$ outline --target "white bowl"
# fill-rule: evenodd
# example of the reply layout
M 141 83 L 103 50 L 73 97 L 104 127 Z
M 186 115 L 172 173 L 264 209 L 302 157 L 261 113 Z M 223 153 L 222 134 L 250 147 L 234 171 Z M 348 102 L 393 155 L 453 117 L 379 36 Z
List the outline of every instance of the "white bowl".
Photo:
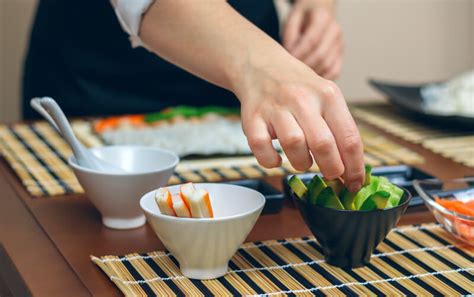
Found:
M 179 161 L 178 156 L 173 152 L 157 148 L 136 146 L 108 146 L 104 147 L 91 149 L 93 153 L 101 158 L 126 170 L 128 173 L 105 173 L 80 166 L 72 155 L 68 161 L 89 199 L 101 213 L 103 224 L 107 227 L 115 229 L 127 229 L 136 228 L 144 225 L 146 219 L 139 205 L 139 199 L 145 193 L 153 189 L 166 185 Z
M 262 194 L 254 190 L 240 186 L 225 184 L 204 183 L 195 185 L 196 188 L 203 188 L 209 192 L 215 218 L 210 219 L 180 218 L 161 214 L 154 199 L 155 191 L 145 194 L 139 202 L 144 211 L 148 221 L 164 245 L 178 261 L 180 265 L 180 269 L 184 276 L 194 279 L 212 279 L 225 275 L 228 269 L 228 263 L 239 247 L 244 241 L 256 222 L 265 204 L 265 199 Z M 173 186 L 168 188 L 173 193 L 178 193 L 180 186 Z

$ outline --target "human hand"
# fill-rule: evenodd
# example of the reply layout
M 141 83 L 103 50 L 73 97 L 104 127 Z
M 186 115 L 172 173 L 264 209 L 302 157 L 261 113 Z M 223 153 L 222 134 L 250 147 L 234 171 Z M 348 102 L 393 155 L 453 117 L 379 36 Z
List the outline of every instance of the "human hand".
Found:
M 344 47 L 341 28 L 335 18 L 334 11 L 334 0 L 297 0 L 288 16 L 284 26 L 283 35 L 283 45 L 290 53 L 310 67 L 317 73 L 327 79 L 333 80 L 339 76 L 342 67 Z
M 351 192 L 358 191 L 363 183 L 364 177 L 364 165 L 363 148 L 358 130 L 339 89 L 334 82 L 321 78 L 305 65 L 288 54 L 286 59 L 278 59 L 281 63 L 273 61 L 267 64 L 248 68 L 243 79 L 235 91 L 241 102 L 241 113 L 243 128 L 253 153 L 262 166 L 271 168 L 281 165 L 281 158 L 272 145 L 272 139 L 278 139 L 287 157 L 295 169 L 303 171 L 309 169 L 313 163 L 313 156 L 325 178 L 332 180 L 342 175 Z

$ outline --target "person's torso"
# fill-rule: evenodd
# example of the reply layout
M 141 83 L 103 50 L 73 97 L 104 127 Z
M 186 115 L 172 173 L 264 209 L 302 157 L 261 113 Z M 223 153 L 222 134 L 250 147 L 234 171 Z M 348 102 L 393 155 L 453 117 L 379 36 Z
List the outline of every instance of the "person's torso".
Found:
M 69 115 L 83 115 L 151 112 L 172 105 L 219 105 L 230 106 L 239 104 L 230 92 L 206 82 L 169 63 L 143 48 L 132 49 L 127 34 L 121 29 L 110 3 L 105 0 L 87 0 L 75 1 L 53 0 L 41 0 L 31 36 L 30 47 L 25 68 L 24 89 L 24 102 L 33 96 L 55 96 Z M 236 10 L 272 37 L 278 40 L 278 22 L 272 0 L 237 0 L 229 2 Z M 25 105 L 24 115 L 30 118 L 33 114 Z

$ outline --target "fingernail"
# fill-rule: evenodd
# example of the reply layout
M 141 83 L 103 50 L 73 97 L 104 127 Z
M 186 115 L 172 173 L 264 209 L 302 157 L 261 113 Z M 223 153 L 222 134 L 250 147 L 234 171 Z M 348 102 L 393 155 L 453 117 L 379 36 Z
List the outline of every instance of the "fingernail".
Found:
M 361 183 L 357 182 L 353 182 L 351 183 L 350 183 L 348 188 L 351 193 L 355 193 L 360 190 L 361 186 Z

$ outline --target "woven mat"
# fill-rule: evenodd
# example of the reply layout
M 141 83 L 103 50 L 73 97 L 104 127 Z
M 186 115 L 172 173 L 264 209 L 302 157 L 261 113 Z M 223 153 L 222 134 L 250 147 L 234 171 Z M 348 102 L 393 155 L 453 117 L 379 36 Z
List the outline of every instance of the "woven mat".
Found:
M 385 131 L 408 141 L 421 144 L 424 147 L 443 156 L 470 167 L 474 167 L 474 126 L 472 131 L 460 131 L 455 129 L 434 127 L 425 123 L 415 121 L 408 117 L 404 116 L 394 107 L 388 104 L 382 103 L 380 104 L 360 105 L 356 106 L 351 109 L 354 116 L 359 119 L 363 120 Z
M 124 256 L 104 256 L 99 258 L 91 256 L 92 261 L 100 267 L 125 295 L 134 296 L 205 295 L 203 296 L 250 295 L 258 294 L 267 295 L 286 295 L 284 294 L 335 296 L 345 295 L 356 296 L 380 295 L 439 296 L 456 296 L 474 293 L 474 265 L 473 261 L 474 249 L 455 241 L 438 225 L 432 224 L 417 226 L 406 226 L 392 230 L 384 242 L 378 246 L 368 266 L 356 269 L 341 269 L 325 264 L 320 247 L 313 237 L 246 243 L 239 249 L 230 262 L 229 271 L 225 276 L 214 280 L 203 281 L 191 280 L 183 276 L 179 271 L 177 261 L 169 253 L 158 251 L 142 254 L 135 253 Z
M 71 154 L 70 148 L 47 122 L 36 122 L 29 125 L 25 124 L 19 124 L 11 126 L 0 125 L 0 151 L 18 176 L 25 187 L 31 195 L 44 197 L 84 192 L 67 163 L 67 159 Z M 170 181 L 170 185 L 188 181 L 197 182 L 213 182 L 269 176 L 282 176 L 296 172 L 284 157 L 283 167 L 271 169 L 260 167 L 254 157 L 244 156 L 246 157 L 234 157 L 181 161 Z M 402 164 L 413 164 L 423 162 L 422 157 L 417 154 L 390 141 L 366 127 L 362 126 L 361 132 L 365 145 L 365 151 L 366 162 L 374 166 Z M 83 121 L 73 122 L 73 127 L 78 137 L 86 146 L 95 147 L 104 145 L 99 137 L 90 132 L 90 123 Z M 318 171 L 317 165 L 310 171 Z

